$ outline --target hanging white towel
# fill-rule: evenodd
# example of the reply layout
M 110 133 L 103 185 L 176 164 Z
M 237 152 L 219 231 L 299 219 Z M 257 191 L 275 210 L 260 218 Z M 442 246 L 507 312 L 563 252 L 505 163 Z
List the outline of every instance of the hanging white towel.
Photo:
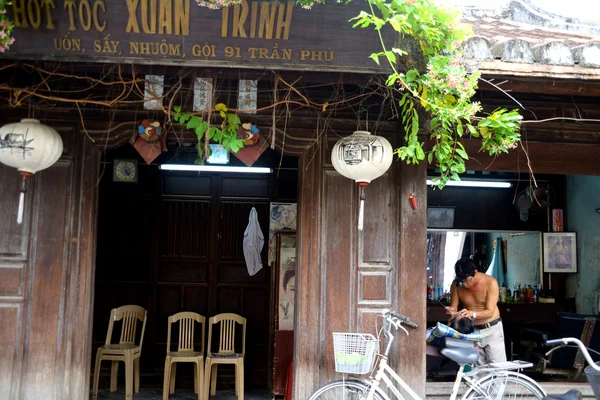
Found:
M 250 212 L 248 225 L 244 233 L 243 246 L 243 251 L 249 275 L 253 276 L 262 269 L 261 252 L 264 245 L 264 237 L 260 227 L 256 209 L 253 207 Z

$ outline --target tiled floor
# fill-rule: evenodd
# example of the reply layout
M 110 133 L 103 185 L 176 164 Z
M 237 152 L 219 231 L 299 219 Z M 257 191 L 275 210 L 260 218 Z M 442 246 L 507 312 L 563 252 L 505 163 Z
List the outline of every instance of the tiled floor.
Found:
M 140 388 L 140 393 L 134 393 L 133 398 L 135 400 L 157 400 L 162 399 L 162 390 L 155 388 Z M 244 400 L 269 400 L 273 398 L 269 391 L 253 389 L 245 392 Z M 125 399 L 125 393 L 124 389 L 120 389 L 112 393 L 107 390 L 102 390 L 98 392 L 98 400 L 121 400 Z M 190 390 L 181 389 L 176 391 L 173 395 L 170 395 L 169 400 L 197 400 L 197 395 Z M 217 392 L 217 397 L 211 397 L 212 400 L 237 400 L 234 390 L 222 390 Z M 92 399 L 91 392 L 90 394 L 90 399 Z

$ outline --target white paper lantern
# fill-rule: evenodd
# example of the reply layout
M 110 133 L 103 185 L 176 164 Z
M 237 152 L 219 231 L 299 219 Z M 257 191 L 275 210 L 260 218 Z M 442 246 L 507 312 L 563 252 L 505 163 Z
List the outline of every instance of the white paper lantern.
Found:
M 24 195 L 27 189 L 27 181 L 34 174 L 53 165 L 62 155 L 63 145 L 60 135 L 54 129 L 42 124 L 37 119 L 24 119 L 17 123 L 11 123 L 0 128 L 0 162 L 11 167 L 17 168 L 22 178 L 22 182 L 17 223 L 22 224 L 24 200 Z
M 356 131 L 350 136 L 340 139 L 333 148 L 331 157 L 334 168 L 342 175 L 357 182 L 360 189 L 360 206 L 358 226 L 359 230 L 363 229 L 364 201 L 365 197 L 364 190 L 371 181 L 383 175 L 389 168 L 393 160 L 393 149 L 389 142 L 383 137 L 372 135 L 366 131 Z

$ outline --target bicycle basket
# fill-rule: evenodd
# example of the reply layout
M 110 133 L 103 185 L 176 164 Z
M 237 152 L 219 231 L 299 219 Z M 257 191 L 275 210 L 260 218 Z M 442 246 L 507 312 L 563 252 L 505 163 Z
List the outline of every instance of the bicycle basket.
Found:
M 335 364 L 336 372 L 355 374 L 365 374 L 371 371 L 379 349 L 379 341 L 372 334 L 350 333 L 333 333 Z

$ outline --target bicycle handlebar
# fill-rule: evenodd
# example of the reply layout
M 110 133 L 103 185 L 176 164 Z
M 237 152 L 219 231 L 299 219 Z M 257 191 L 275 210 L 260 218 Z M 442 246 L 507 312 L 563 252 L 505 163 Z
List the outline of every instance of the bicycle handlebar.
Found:
M 583 343 L 579 339 L 573 338 L 563 338 L 561 339 L 553 339 L 545 341 L 543 345 L 547 346 L 566 345 L 570 343 L 577 345 L 581 351 L 589 365 L 596 371 L 600 371 L 600 366 L 595 363 L 591 357 L 587 349 Z
M 416 329 L 418 328 L 418 324 L 411 321 L 409 317 L 393 311 L 389 311 L 389 314 L 394 317 L 399 319 L 401 323 L 411 328 Z

